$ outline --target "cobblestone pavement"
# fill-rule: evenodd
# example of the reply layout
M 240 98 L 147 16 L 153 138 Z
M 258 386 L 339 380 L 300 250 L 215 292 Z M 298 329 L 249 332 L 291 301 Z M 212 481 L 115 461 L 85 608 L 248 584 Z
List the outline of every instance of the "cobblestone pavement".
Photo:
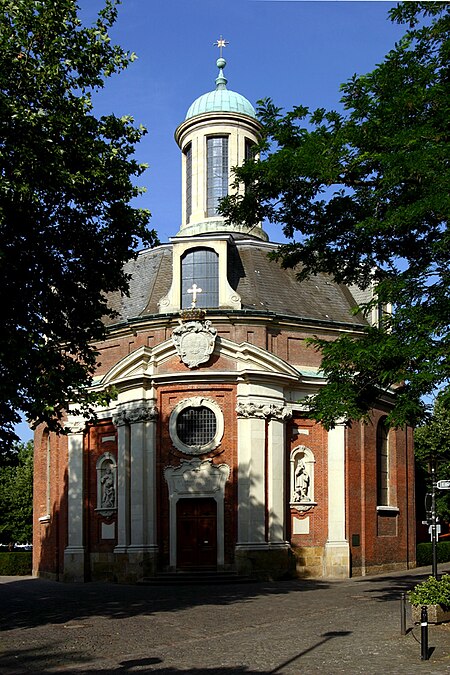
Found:
M 408 633 L 402 637 L 400 629 L 400 595 L 429 574 L 429 567 L 402 573 L 340 581 L 313 580 L 184 587 L 140 587 L 93 583 L 80 585 L 57 583 L 29 577 L 0 577 L 0 674 L 5 675 L 52 673 L 81 674 L 110 673 L 127 675 L 134 673 L 210 675 L 309 674 L 436 674 L 450 673 L 450 624 L 429 627 L 430 660 L 420 660 L 420 626 L 412 627 L 408 610 Z M 450 569 L 448 565 L 440 567 L 440 573 Z

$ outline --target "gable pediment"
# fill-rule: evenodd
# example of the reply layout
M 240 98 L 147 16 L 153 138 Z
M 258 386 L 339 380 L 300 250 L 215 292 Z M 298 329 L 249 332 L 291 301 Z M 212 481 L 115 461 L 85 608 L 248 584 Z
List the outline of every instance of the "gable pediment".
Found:
M 173 363 L 180 360 L 172 340 L 169 339 L 153 348 L 143 346 L 132 352 L 118 362 L 102 377 L 97 386 L 102 387 L 137 382 L 142 382 L 147 379 L 155 379 L 164 378 L 171 374 L 181 378 L 194 377 L 200 373 L 203 378 L 208 368 L 208 362 L 203 367 L 189 369 L 183 373 L 174 370 Z M 230 376 L 229 364 L 233 362 L 233 368 L 231 372 L 237 376 L 263 375 L 298 381 L 300 374 L 297 369 L 284 360 L 265 350 L 245 342 L 239 344 L 225 338 L 218 337 L 212 356 L 217 358 L 214 370 L 214 379 L 220 377 L 221 369 L 220 364 L 221 358 L 224 363 L 223 372 Z

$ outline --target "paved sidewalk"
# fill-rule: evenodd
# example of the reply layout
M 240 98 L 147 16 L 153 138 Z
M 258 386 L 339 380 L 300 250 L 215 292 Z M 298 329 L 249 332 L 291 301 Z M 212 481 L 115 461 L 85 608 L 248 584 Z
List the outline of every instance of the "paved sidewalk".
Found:
M 432 652 L 429 661 L 420 661 L 420 627 L 411 627 L 408 611 L 408 635 L 400 635 L 400 594 L 430 574 L 429 567 L 402 573 L 340 581 L 312 580 L 236 585 L 180 587 L 140 587 L 93 583 L 81 585 L 56 583 L 28 577 L 0 577 L 0 598 L 2 614 L 0 625 L 0 675 L 63 673 L 71 675 L 103 673 L 128 674 L 136 673 L 209 675 L 332 674 L 402 675 L 450 673 L 450 624 L 430 626 L 429 643 Z M 442 565 L 439 572 L 450 571 L 450 565 Z

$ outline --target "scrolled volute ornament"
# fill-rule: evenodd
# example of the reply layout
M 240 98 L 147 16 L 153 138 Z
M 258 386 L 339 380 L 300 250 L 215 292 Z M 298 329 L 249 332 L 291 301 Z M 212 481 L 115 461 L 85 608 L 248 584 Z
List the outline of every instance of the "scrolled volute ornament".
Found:
M 142 403 L 141 405 L 134 407 L 128 411 L 128 419 L 130 423 L 142 422 L 151 421 L 156 421 L 158 414 L 158 410 L 155 405 L 146 403 Z
M 122 426 L 128 423 L 127 409 L 123 408 L 117 408 L 112 417 L 112 421 L 115 426 L 117 427 Z

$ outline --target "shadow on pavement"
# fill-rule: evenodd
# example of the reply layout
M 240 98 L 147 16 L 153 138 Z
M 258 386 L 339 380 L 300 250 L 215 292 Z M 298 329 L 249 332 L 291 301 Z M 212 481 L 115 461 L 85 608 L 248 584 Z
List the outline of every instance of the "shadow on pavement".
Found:
M 65 653 L 63 670 L 66 675 L 75 675 L 81 672 L 87 672 L 93 675 L 101 673 L 153 673 L 161 675 L 182 673 L 189 675 L 230 675 L 242 673 L 249 675 L 274 675 L 303 656 L 316 649 L 331 640 L 338 637 L 345 637 L 351 634 L 351 631 L 331 631 L 321 635 L 320 641 L 269 671 L 255 670 L 242 666 L 182 669 L 160 666 L 164 661 L 157 657 L 145 657 L 140 659 L 124 660 L 120 662 L 116 666 L 96 667 L 91 658 L 87 658 L 74 651 Z M 55 672 L 55 668 L 61 667 L 61 654 L 52 654 L 51 645 L 43 647 L 11 652 L 2 652 L 2 674 L 30 672 L 43 674 L 47 672 Z M 70 662 L 74 664 L 71 669 Z
M 376 583 L 378 588 L 368 589 L 363 592 L 370 594 L 372 599 L 378 601 L 386 601 L 399 600 L 402 593 L 406 593 L 419 583 L 425 580 L 431 575 L 431 571 L 424 571 L 422 567 L 420 571 L 412 569 L 410 574 L 401 577 L 395 576 L 386 576 L 364 577 L 364 583 Z M 439 571 L 439 575 L 449 573 L 444 571 Z
M 0 585 L 2 596 L 2 606 L 8 608 L 0 617 L 0 631 L 8 631 L 17 628 L 29 628 L 51 624 L 64 624 L 74 620 L 95 617 L 121 619 L 138 616 L 148 616 L 156 612 L 175 612 L 195 606 L 216 606 L 250 602 L 255 597 L 285 594 L 296 592 L 303 593 L 329 588 L 329 584 L 318 580 L 299 580 L 228 585 L 179 587 L 129 586 L 104 583 L 69 584 L 33 578 L 3 581 Z

